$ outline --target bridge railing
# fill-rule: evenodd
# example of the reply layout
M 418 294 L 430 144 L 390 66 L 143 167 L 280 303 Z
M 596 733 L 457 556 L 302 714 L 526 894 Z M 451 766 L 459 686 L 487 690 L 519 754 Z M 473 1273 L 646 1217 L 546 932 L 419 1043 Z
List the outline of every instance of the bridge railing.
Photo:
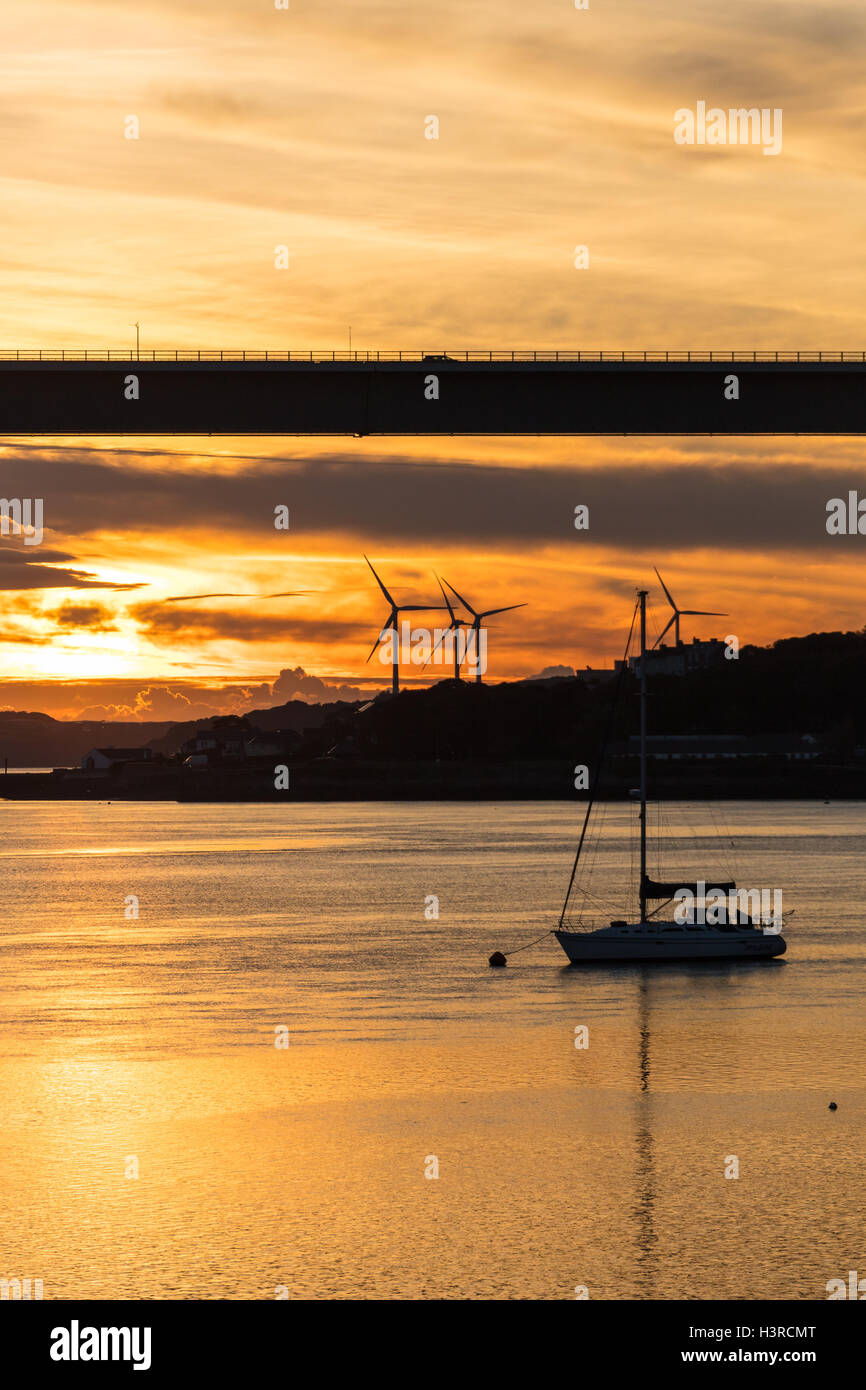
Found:
M 293 350 L 155 349 L 138 351 L 127 349 L 0 349 L 0 362 L 101 362 L 208 363 L 231 362 L 352 363 L 356 364 L 443 361 L 469 363 L 591 363 L 595 362 L 628 363 L 738 362 L 771 363 L 823 362 L 828 363 L 866 363 L 866 351 L 786 350 L 480 350 L 374 350 Z

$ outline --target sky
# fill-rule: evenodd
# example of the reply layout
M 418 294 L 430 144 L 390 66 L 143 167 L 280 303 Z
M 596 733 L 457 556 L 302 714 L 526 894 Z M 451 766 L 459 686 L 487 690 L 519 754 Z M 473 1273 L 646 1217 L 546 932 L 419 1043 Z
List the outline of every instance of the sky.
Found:
M 0 349 L 130 347 L 138 320 L 143 348 L 328 349 L 358 348 L 863 349 L 866 11 L 859 4 L 591 0 L 587 11 L 563 0 L 392 0 L 294 0 L 282 11 L 269 0 L 140 0 L 132 7 L 101 0 L 5 0 L 0 13 L 0 187 L 5 225 L 0 260 Z M 726 617 L 684 621 L 682 633 L 762 643 L 818 629 L 863 628 L 863 538 L 826 536 L 825 503 L 861 482 L 859 439 L 88 439 L 5 439 L 0 421 L 0 492 L 44 499 L 43 544 L 0 537 L 3 672 L 0 706 L 43 710 L 58 717 L 159 719 L 238 711 L 292 698 L 352 698 L 387 684 L 387 668 L 369 653 L 386 610 L 363 558 L 366 553 L 401 602 L 437 603 L 439 573 L 478 609 L 526 603 L 490 626 L 488 679 L 514 679 L 557 666 L 609 665 L 622 651 L 636 585 L 651 585 L 655 632 L 668 620 L 654 565 L 682 607 L 720 610 Z M 783 111 L 783 148 L 682 146 L 673 139 L 676 112 L 700 102 Z M 448 674 L 433 667 L 403 672 L 407 684 Z M 291 530 L 274 531 L 274 506 L 290 507 Z M 590 530 L 573 530 L 576 504 L 590 506 Z M 588 248 L 588 269 L 574 268 L 577 245 Z

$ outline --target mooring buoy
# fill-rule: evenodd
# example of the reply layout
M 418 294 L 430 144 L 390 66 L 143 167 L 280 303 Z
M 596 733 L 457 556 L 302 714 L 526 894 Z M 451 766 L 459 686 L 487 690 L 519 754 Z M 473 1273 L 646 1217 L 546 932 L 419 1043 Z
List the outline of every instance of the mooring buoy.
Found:
M 831 1101 L 828 1107 L 831 1111 L 836 1111 L 838 1107 L 836 1103 Z
M 492 967 L 505 967 L 507 963 L 506 956 L 502 953 L 496 950 L 489 958 L 489 965 Z

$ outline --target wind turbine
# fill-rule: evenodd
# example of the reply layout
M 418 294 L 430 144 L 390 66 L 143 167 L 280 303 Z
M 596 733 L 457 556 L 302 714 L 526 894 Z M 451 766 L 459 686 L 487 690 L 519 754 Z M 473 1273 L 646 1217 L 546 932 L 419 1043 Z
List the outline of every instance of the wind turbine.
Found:
M 699 610 L 679 610 L 657 569 L 655 569 L 655 573 L 673 611 L 671 618 L 654 643 L 654 647 L 658 646 L 670 628 L 674 625 L 676 646 L 680 646 L 680 631 L 679 624 L 681 616 L 728 616 L 724 613 L 710 612 Z
M 398 634 L 398 617 L 401 612 L 430 611 L 440 606 L 433 605 L 415 605 L 397 604 L 383 583 L 366 555 L 365 559 L 375 578 L 378 585 L 391 607 L 385 623 L 382 627 L 367 659 L 368 663 L 376 651 L 385 633 L 392 629 L 395 635 L 392 659 L 392 694 L 399 694 L 399 644 L 397 640 Z
M 467 620 L 457 617 L 453 606 L 445 591 L 442 581 L 438 575 L 435 575 L 440 586 L 450 618 L 449 626 L 442 634 L 432 650 L 425 665 L 427 665 L 449 631 L 454 631 L 454 679 L 460 681 L 460 658 L 459 643 L 457 635 L 459 628 L 471 626 Z
M 449 582 L 444 582 L 466 610 L 472 615 L 471 627 L 475 635 L 476 683 L 482 683 L 482 678 L 480 654 L 480 636 L 482 620 L 496 614 L 507 612 L 527 605 L 523 603 L 481 612 L 476 612 L 471 606 L 456 590 Z

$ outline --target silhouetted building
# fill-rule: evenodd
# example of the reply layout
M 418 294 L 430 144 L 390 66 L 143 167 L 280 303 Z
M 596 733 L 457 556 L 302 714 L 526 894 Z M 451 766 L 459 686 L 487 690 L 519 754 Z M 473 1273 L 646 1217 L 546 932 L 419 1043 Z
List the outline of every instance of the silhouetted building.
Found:
M 649 678 L 655 674 L 684 676 L 694 671 L 711 669 L 719 666 L 725 661 L 726 643 L 718 639 L 701 640 L 695 637 L 692 642 L 669 647 L 664 644 L 647 652 L 647 674 Z M 629 668 L 639 675 L 641 658 L 638 654 L 629 659 Z
M 622 660 L 616 660 L 613 668 L 592 668 L 588 666 L 575 669 L 575 678 L 589 686 L 596 686 L 604 684 L 612 680 L 619 672 L 623 665 Z
M 789 760 L 814 760 L 820 756 L 822 749 L 812 735 L 776 734 L 759 736 L 687 734 L 649 736 L 647 740 L 647 753 L 649 757 L 664 760 L 704 759 L 709 760 L 779 757 Z M 621 748 L 617 756 L 638 757 L 640 738 L 633 735 L 625 748 Z

